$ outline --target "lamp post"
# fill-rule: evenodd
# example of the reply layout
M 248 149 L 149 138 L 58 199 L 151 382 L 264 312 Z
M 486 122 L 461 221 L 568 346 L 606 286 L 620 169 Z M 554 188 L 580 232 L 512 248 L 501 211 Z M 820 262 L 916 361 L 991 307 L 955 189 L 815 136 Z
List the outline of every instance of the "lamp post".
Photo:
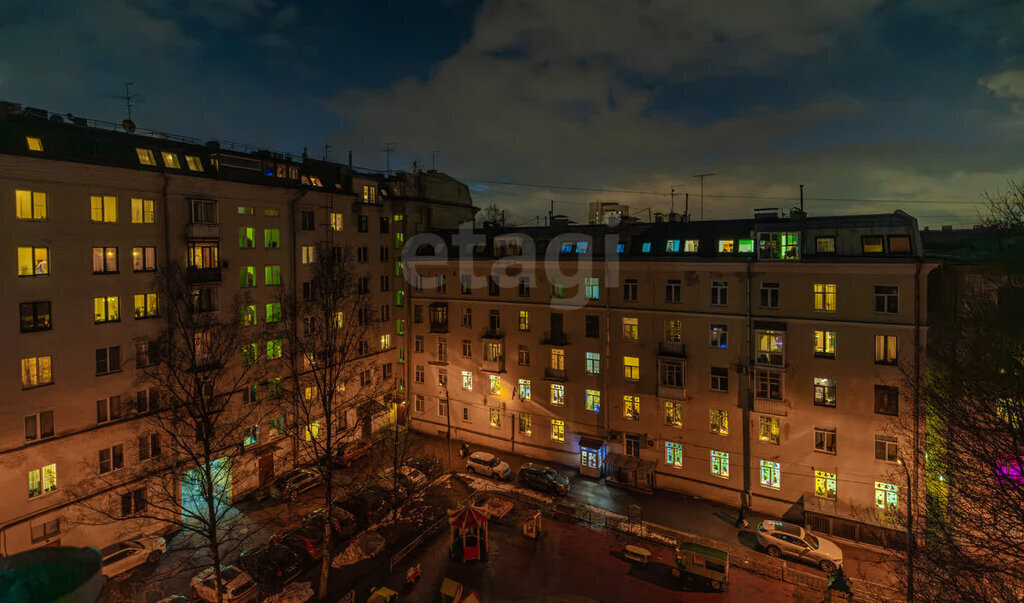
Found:
M 914 565 L 913 558 L 915 543 L 913 528 L 913 492 L 909 467 L 904 463 L 901 458 L 896 461 L 906 474 L 907 484 L 907 523 L 906 527 L 907 539 L 907 549 L 906 553 L 907 563 L 907 601 L 911 603 L 914 599 Z

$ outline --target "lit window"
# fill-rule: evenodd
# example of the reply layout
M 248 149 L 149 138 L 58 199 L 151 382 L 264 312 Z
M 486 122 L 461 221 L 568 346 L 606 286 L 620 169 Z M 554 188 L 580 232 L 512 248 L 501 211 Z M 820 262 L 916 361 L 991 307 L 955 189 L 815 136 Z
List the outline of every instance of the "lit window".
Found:
M 254 445 L 259 443 L 259 425 L 252 425 L 254 426 L 245 427 L 243 434 L 243 446 L 247 446 Z
M 239 249 L 251 248 L 255 248 L 255 228 L 251 227 L 239 227 Z
M 898 508 L 898 488 L 896 485 L 880 482 L 874 482 L 875 498 L 875 508 L 891 512 L 895 512 Z
M 51 356 L 41 356 L 21 359 L 22 385 L 26 388 L 53 383 L 52 374 Z
M 595 352 L 586 352 L 585 360 L 586 372 L 589 375 L 596 375 L 600 374 L 600 355 Z
M 133 257 L 133 270 L 137 272 L 148 271 L 156 271 L 155 247 L 133 247 L 132 255 Z
M 41 469 L 33 469 L 28 472 L 28 496 L 31 498 L 57 490 L 57 471 L 56 464 L 44 465 Z
M 766 460 L 760 460 L 760 485 L 763 487 L 776 490 L 780 489 L 781 474 L 780 467 L 780 463 Z
M 710 347 L 715 348 L 726 349 L 728 346 L 727 333 L 727 325 L 720 325 L 712 324 L 710 327 Z
M 257 324 L 257 318 L 256 316 L 255 305 L 245 305 L 242 310 L 242 326 L 253 326 Z
M 500 376 L 496 375 L 489 375 L 489 393 L 493 395 L 501 395 L 501 383 Z
M 564 371 L 564 350 L 559 348 L 552 348 L 550 356 L 550 369 L 558 371 Z
M 148 149 L 140 148 L 136 148 L 136 150 L 139 162 L 141 165 L 156 166 L 155 158 L 152 150 Z
M 564 436 L 565 422 L 562 420 L 552 420 L 551 425 L 551 439 L 560 442 L 564 442 Z
M 343 230 L 343 214 L 339 213 L 333 213 L 333 212 L 329 214 L 329 224 L 331 230 L 339 232 Z
M 267 359 L 274 359 L 282 357 L 282 339 L 274 339 L 276 340 L 271 340 L 266 343 L 267 355 Z
M 492 428 L 501 428 L 501 410 L 496 408 L 489 408 L 489 426 Z
M 265 248 L 270 249 L 276 249 L 280 247 L 280 233 L 279 229 L 264 229 Z
M 304 438 L 306 442 L 312 441 L 318 438 L 320 430 L 320 421 L 314 421 L 306 426 L 304 433 Z
M 683 249 L 684 253 L 697 253 L 699 246 L 699 240 L 695 240 L 691 239 L 685 241 Z
M 576 254 L 584 254 L 588 251 L 589 243 L 588 241 L 581 241 L 577 242 L 576 249 Z
M 898 365 L 898 355 L 897 336 L 881 335 L 875 335 L 875 364 L 890 365 Z
M 93 274 L 106 274 L 117 273 L 119 269 L 118 247 L 94 247 L 92 255 L 93 263 Z
M 131 219 L 132 223 L 155 223 L 155 202 L 150 199 L 131 198 Z
M 754 248 L 754 244 L 753 240 L 749 239 L 744 240 L 740 239 L 738 247 L 739 253 L 753 253 Z
M 560 406 L 564 405 L 564 385 L 558 384 L 551 384 L 551 404 L 553 405 Z
M 240 269 L 240 286 L 244 288 L 256 287 L 255 266 L 242 266 Z
M 815 377 L 813 382 L 814 386 L 814 405 L 818 406 L 835 407 L 837 399 L 836 392 L 836 384 L 834 379 Z
M 191 171 L 199 172 L 203 172 L 204 170 L 202 162 L 200 158 L 196 156 L 187 155 L 185 156 L 188 169 Z
M 574 245 L 573 241 L 568 243 L 563 243 L 561 247 L 561 253 L 566 254 L 571 254 L 574 249 Z
M 632 357 L 626 356 L 623 358 L 624 372 L 624 378 L 630 380 L 639 380 L 639 357 Z
M 878 235 L 866 235 L 862 237 L 862 252 L 865 254 L 880 254 L 884 252 L 883 236 Z
M 519 430 L 520 434 L 527 436 L 532 436 L 532 418 L 529 414 L 521 413 L 519 416 Z
M 265 309 L 266 315 L 266 323 L 274 323 L 282 320 L 282 311 L 281 304 L 277 302 L 267 304 Z
M 665 404 L 665 422 L 666 426 L 679 427 L 683 426 L 682 416 L 683 412 L 683 403 L 668 401 Z
M 599 278 L 586 277 L 585 280 L 585 295 L 587 300 L 595 300 L 599 299 Z
M 666 442 L 666 464 L 678 468 L 682 468 L 683 451 L 682 444 L 673 442 Z
M 165 151 L 161 152 L 163 162 L 165 167 L 173 169 L 180 169 L 181 165 L 179 160 L 176 154 L 171 152 Z
M 735 242 L 732 240 L 719 240 L 718 245 L 718 252 L 724 254 L 730 254 L 735 252 Z
M 101 323 L 114 322 L 119 320 L 119 298 L 116 296 L 109 296 L 107 297 L 98 297 L 94 298 L 94 323 Z
M 137 294 L 133 295 L 133 299 L 134 315 L 136 319 L 149 318 L 158 316 L 157 293 L 145 293 L 143 294 Z
M 593 412 L 600 412 L 600 404 L 601 394 L 599 390 L 586 389 L 585 392 L 585 410 Z
M 519 331 L 525 332 L 530 330 L 530 316 L 528 310 L 519 310 Z
M 301 251 L 303 264 L 311 264 L 315 262 L 315 246 L 302 246 Z
M 530 401 L 532 398 L 532 394 L 531 381 L 527 379 L 518 379 L 518 386 L 517 390 L 519 398 L 523 401 Z
M 728 478 L 729 476 L 729 453 L 711 450 L 711 473 L 719 477 Z
M 712 433 L 716 433 L 722 435 L 728 435 L 729 431 L 728 410 L 710 409 L 710 429 Z
M 814 333 L 814 356 L 824 358 L 835 358 L 836 354 L 836 331 L 828 331 L 816 330 Z
M 48 218 L 48 206 L 47 193 L 37 191 L 15 190 L 16 204 L 16 214 L 18 219 L 29 220 L 43 220 Z
M 819 497 L 832 499 L 836 499 L 836 474 L 815 470 L 815 495 Z
M 111 223 L 117 222 L 117 214 L 116 197 L 112 196 L 106 196 L 94 195 L 90 197 L 91 221 Z
M 799 233 L 774 232 L 768 233 L 763 232 L 758 234 L 758 258 L 765 260 L 800 260 L 799 245 Z
M 28 136 L 26 139 L 27 146 L 29 151 L 38 152 L 43 152 L 43 144 L 41 138 Z
M 816 237 L 816 252 L 820 254 L 835 254 L 836 250 L 836 240 L 834 236 L 824 236 L 820 237 Z
M 638 318 L 623 318 L 622 321 L 624 339 L 634 341 L 638 340 Z
M 642 245 L 642 253 L 649 253 L 651 249 L 651 243 L 649 242 L 644 242 Z
M 780 419 L 776 417 L 761 416 L 759 419 L 759 441 L 766 443 L 776 445 L 780 444 Z
M 637 395 L 624 395 L 623 400 L 623 415 L 626 420 L 639 420 L 640 414 L 640 397 Z
M 823 284 L 817 283 L 813 285 L 813 307 L 815 311 L 832 312 L 836 311 L 836 284 Z
M 667 240 L 665 250 L 667 252 L 678 252 L 680 249 L 680 240 Z
M 281 281 L 281 270 L 279 265 L 267 265 L 265 268 L 265 285 L 271 286 L 274 285 L 280 285 Z

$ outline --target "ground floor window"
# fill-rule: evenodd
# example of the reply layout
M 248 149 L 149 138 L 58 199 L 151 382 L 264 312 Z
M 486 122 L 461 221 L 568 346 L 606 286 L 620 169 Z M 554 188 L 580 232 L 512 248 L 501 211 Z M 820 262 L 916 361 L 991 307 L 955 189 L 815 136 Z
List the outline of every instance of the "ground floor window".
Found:
M 490 427 L 495 428 L 501 428 L 501 413 L 500 409 L 493 408 L 489 410 L 489 423 Z
M 564 434 L 565 424 L 563 420 L 552 420 L 551 425 L 551 439 L 560 442 L 564 442 Z
M 898 488 L 896 485 L 880 482 L 874 482 L 875 494 L 875 508 L 891 512 L 895 512 L 898 507 Z
M 760 483 L 762 487 L 778 490 L 780 487 L 780 463 L 764 460 L 760 460 Z
M 727 478 L 729 477 L 729 453 L 711 450 L 711 470 L 712 474 L 720 477 Z
M 836 474 L 815 470 L 815 495 L 819 497 L 834 499 L 836 498 Z
M 521 414 L 519 417 L 519 430 L 520 434 L 527 436 L 532 436 L 532 417 L 528 414 Z
M 673 442 L 666 442 L 666 464 L 679 468 L 682 468 L 682 454 L 683 450 L 681 444 Z
M 624 438 L 625 454 L 630 456 L 639 457 L 640 443 L 640 434 L 625 434 Z

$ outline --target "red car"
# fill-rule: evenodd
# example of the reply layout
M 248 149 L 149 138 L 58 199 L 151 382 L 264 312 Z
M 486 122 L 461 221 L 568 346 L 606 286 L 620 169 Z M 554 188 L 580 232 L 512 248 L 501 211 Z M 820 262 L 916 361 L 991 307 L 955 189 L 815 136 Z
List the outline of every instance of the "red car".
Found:
M 367 455 L 371 449 L 371 443 L 361 440 L 342 443 L 334 452 L 332 460 L 332 464 L 339 467 L 347 467 L 353 462 Z

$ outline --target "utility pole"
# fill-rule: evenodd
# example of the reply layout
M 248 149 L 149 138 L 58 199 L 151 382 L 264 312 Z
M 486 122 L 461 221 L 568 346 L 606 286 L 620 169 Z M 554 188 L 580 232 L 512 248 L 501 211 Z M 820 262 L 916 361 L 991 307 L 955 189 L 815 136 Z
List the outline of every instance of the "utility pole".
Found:
M 685 193 L 684 217 L 685 222 L 689 222 L 688 208 L 688 203 L 689 193 Z
M 386 177 L 390 177 L 390 154 L 393 149 L 394 143 L 386 143 L 386 149 L 385 147 L 386 157 Z
M 714 173 L 703 173 L 692 176 L 695 178 L 700 178 L 701 196 L 700 203 L 701 201 L 701 222 L 704 218 L 703 212 L 704 192 L 704 178 L 716 175 L 718 174 Z

